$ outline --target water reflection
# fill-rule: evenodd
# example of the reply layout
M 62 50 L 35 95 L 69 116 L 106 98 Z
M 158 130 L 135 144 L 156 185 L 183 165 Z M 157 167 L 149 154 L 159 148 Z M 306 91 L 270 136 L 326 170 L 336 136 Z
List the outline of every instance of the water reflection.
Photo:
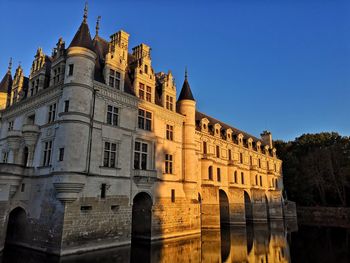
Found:
M 283 222 L 278 223 L 264 224 L 252 224 L 245 227 L 227 227 L 220 230 L 204 230 L 201 236 L 180 239 L 154 243 L 134 242 L 129 246 L 94 252 L 88 253 L 81 255 L 68 256 L 60 258 L 21 248 L 9 247 L 6 248 L 0 260 L 1 263 L 45 263 L 57 263 L 61 262 L 68 263 L 93 263 L 138 262 L 170 262 L 256 262 L 260 263 L 275 262 L 290 262 L 290 256 L 287 238 L 286 228 Z

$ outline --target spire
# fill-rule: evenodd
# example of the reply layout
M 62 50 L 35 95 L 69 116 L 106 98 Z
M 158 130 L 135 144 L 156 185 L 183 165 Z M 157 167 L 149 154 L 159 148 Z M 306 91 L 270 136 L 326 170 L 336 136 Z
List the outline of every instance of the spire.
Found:
M 186 66 L 185 73 L 185 79 L 179 96 L 178 101 L 183 100 L 191 100 L 195 101 L 195 100 L 191 91 L 190 86 L 188 82 L 188 77 L 187 68 Z
M 9 63 L 7 72 L 3 78 L 0 83 L 0 92 L 3 93 L 9 93 L 11 91 L 12 85 L 12 76 L 11 72 L 12 68 L 12 56 L 9 61 Z
M 91 37 L 89 29 L 87 22 L 87 10 L 88 12 L 87 6 L 87 2 L 85 5 L 84 12 L 83 21 L 80 26 L 73 39 L 69 46 L 69 48 L 72 47 L 81 47 L 86 48 L 92 51 L 94 51 Z
M 96 28 L 96 36 L 98 36 L 99 31 L 100 27 L 99 23 L 100 25 L 100 22 L 101 16 L 98 16 L 97 18 L 96 25 L 95 30 Z
M 86 1 L 85 3 L 84 12 L 83 19 L 83 23 L 87 23 L 88 11 L 88 5 Z
M 8 69 L 8 72 L 11 73 L 12 67 L 12 57 L 10 57 Z

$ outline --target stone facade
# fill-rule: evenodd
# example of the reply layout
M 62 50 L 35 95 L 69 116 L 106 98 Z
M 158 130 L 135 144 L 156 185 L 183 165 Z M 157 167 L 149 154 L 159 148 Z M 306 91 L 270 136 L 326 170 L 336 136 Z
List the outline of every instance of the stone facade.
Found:
M 98 23 L 95 37 L 91 39 L 85 10 L 84 19 L 68 48 L 60 38 L 50 57 L 39 48 L 35 56 L 29 78 L 25 77 L 21 67 L 17 68 L 12 84 L 11 66 L 0 85 L 0 100 L 5 106 L 0 112 L 0 248 L 4 247 L 5 242 L 17 244 L 60 255 L 69 254 L 130 243 L 132 237 L 136 236 L 153 240 L 197 234 L 204 228 L 220 228 L 220 224 L 245 224 L 246 220 L 266 221 L 270 218 L 283 219 L 281 192 L 283 188 L 281 164 L 273 147 L 271 133 L 265 131 L 259 139 L 221 122 L 198 111 L 186 76 L 180 95 L 176 101 L 176 88 L 172 73 L 154 72 L 149 46 L 141 43 L 129 53 L 128 46 L 129 35 L 123 31 L 112 34 L 109 42 L 98 35 Z M 21 234 L 15 231 L 20 228 Z

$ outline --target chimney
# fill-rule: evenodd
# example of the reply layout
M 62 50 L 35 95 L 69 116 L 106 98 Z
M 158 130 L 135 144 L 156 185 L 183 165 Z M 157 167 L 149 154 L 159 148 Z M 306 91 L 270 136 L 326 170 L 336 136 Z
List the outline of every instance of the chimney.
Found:
M 271 132 L 267 131 L 263 131 L 261 134 L 261 138 L 264 144 L 268 145 L 271 150 L 273 147 L 272 139 L 272 135 Z

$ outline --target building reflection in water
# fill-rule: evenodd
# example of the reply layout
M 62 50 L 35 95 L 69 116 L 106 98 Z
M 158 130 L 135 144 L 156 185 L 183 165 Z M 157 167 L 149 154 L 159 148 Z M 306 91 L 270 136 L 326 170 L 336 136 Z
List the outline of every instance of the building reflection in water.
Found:
M 0 263 L 77 263 L 95 263 L 136 262 L 149 263 L 162 262 L 164 263 L 177 262 L 242 262 L 257 263 L 290 262 L 290 257 L 286 228 L 283 221 L 279 222 L 270 222 L 270 224 L 250 224 L 246 227 L 240 226 L 235 226 L 225 227 L 220 230 L 203 230 L 201 236 L 180 239 L 163 242 L 150 243 L 140 242 L 133 242 L 131 246 L 122 247 L 76 255 L 68 256 L 60 258 L 21 248 L 10 247 L 6 248 L 0 260 Z

